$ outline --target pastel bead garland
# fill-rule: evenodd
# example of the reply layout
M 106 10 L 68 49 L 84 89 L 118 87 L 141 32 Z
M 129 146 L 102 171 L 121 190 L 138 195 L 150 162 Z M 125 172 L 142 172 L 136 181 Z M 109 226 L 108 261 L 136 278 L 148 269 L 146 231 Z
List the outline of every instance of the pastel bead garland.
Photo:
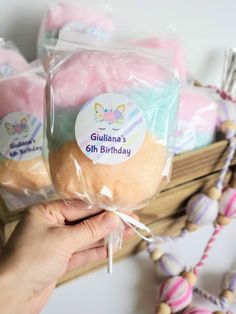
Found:
M 195 229 L 195 226 L 198 226 L 198 222 L 206 221 L 213 219 L 212 222 L 214 221 L 214 216 L 217 215 L 219 208 L 219 204 L 218 200 L 222 197 L 223 181 L 234 155 L 236 147 L 235 140 L 236 129 L 236 125 L 233 121 L 229 120 L 230 121 L 224 121 L 221 125 L 221 130 L 225 135 L 229 142 L 228 154 L 226 159 L 225 164 L 215 185 L 209 189 L 206 193 L 202 193 L 198 195 L 193 197 L 189 202 L 187 206 L 187 216 L 190 222 L 189 229 L 190 231 Z M 223 218 L 219 215 L 217 222 L 221 225 L 228 223 L 228 220 L 222 219 Z M 188 228 L 188 222 L 187 225 Z
M 204 264 L 215 241 L 226 223 L 224 219 L 229 219 L 235 215 L 234 207 L 236 179 L 235 176 L 231 187 L 227 187 L 222 194 L 223 186 L 223 181 L 234 155 L 236 146 L 235 138 L 236 130 L 236 125 L 231 121 L 226 121 L 221 124 L 221 128 L 229 142 L 228 153 L 224 166 L 215 185 L 210 188 L 204 193 L 197 194 L 191 198 L 186 208 L 187 216 L 186 229 L 190 231 L 196 230 L 200 225 L 211 224 L 215 224 L 213 232 L 205 248 L 202 256 L 199 262 L 192 268 L 192 272 L 183 272 L 181 277 L 174 275 L 163 282 L 160 289 L 160 302 L 157 308 L 156 314 L 166 314 L 175 313 L 183 310 L 182 314 L 212 314 L 213 312 L 203 308 L 190 305 L 191 301 L 188 300 L 188 287 L 185 280 L 189 282 L 190 286 L 194 287 L 194 291 L 222 309 L 227 309 L 234 302 L 236 291 L 236 275 L 235 271 L 229 272 L 225 276 L 223 284 L 223 291 L 220 296 L 216 298 L 196 287 L 196 278 L 194 274 L 198 277 L 199 271 Z M 160 235 L 157 239 L 156 248 L 155 250 L 152 243 L 152 256 L 157 256 L 157 259 L 152 258 L 156 265 L 160 265 L 161 259 L 164 263 L 162 269 L 168 268 L 168 258 L 165 262 L 164 256 L 169 253 L 156 254 L 159 250 L 160 243 L 163 248 L 163 241 L 160 241 Z M 161 277 L 168 277 L 168 271 L 160 272 Z M 217 311 L 213 314 L 223 314 L 223 312 Z M 182 239 L 182 234 L 180 236 L 176 238 Z M 180 310 L 177 306 L 176 305 L 180 306 Z M 180 288 L 178 291 L 178 285 Z

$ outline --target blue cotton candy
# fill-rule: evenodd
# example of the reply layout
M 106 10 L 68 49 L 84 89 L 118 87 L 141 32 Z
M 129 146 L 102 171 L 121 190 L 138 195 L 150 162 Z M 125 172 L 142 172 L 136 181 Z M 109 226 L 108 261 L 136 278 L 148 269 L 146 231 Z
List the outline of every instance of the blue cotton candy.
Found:
M 53 133 L 50 138 L 49 147 L 54 148 L 58 148 L 64 143 L 67 141 L 75 140 L 75 122 L 80 109 L 81 108 L 73 107 L 66 107 L 68 108 L 58 109 L 55 111 L 54 122 L 54 129 Z
M 134 102 L 142 111 L 146 121 L 146 130 L 150 133 L 156 136 L 158 140 L 163 140 L 168 147 L 173 147 L 173 143 L 179 100 L 179 84 L 177 80 L 174 79 L 170 82 L 161 84 L 156 87 L 152 86 L 144 88 L 134 88 L 128 89 L 118 93 L 126 96 Z M 53 148 L 57 148 L 67 141 L 75 141 L 75 123 L 79 110 L 79 106 L 77 107 L 58 108 L 55 112 L 54 125 L 54 131 L 51 138 L 51 144 Z
M 167 83 L 163 83 L 156 87 L 148 87 L 144 89 L 133 89 L 127 90 L 124 94 L 135 102 L 139 106 L 143 113 L 145 117 L 147 130 L 154 135 L 159 139 L 163 140 L 167 143 L 169 147 L 173 147 L 175 131 L 176 127 L 176 123 L 179 101 L 179 84 L 177 80 L 173 79 L 172 81 Z

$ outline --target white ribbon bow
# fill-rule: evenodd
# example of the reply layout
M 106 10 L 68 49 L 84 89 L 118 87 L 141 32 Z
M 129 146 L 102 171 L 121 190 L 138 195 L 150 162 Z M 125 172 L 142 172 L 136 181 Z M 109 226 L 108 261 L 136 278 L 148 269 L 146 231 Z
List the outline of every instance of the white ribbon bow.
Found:
M 154 241 L 153 237 L 148 238 L 140 233 L 137 229 L 139 229 L 143 231 L 145 231 L 151 235 L 152 233 L 150 229 L 144 224 L 130 216 L 117 210 L 113 208 L 109 208 L 105 210 L 115 213 L 120 219 L 132 229 L 134 230 L 134 232 L 144 240 L 150 243 Z M 113 259 L 113 235 L 111 234 L 108 238 L 107 240 L 108 244 L 108 273 L 110 274 L 112 273 Z M 122 240 L 122 234 L 120 240 L 120 244 Z

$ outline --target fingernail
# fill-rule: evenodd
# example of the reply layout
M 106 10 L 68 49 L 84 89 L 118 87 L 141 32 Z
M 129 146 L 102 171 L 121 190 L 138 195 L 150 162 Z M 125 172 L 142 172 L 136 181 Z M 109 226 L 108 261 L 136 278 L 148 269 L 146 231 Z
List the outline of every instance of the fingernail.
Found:
M 105 212 L 102 218 L 102 222 L 104 227 L 105 228 L 110 231 L 114 230 L 118 225 L 119 221 L 119 217 L 116 214 L 108 212 L 106 214 Z

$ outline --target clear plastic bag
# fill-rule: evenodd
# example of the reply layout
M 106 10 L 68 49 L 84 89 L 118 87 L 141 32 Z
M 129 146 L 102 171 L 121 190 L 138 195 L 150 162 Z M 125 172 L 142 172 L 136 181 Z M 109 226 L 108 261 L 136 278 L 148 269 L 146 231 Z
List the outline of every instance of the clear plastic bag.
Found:
M 185 53 L 184 49 L 181 44 L 180 39 L 178 38 L 176 33 L 175 33 L 171 35 L 173 36 L 166 36 L 168 35 L 162 36 L 156 36 L 148 37 L 137 40 L 132 43 L 138 46 L 139 46 L 153 49 L 158 51 L 162 51 L 166 54 L 170 56 L 172 61 L 172 66 L 176 74 L 181 80 L 182 81 L 186 81 L 188 78 L 187 62 Z
M 231 120 L 235 122 L 236 124 L 236 103 L 235 101 L 225 100 L 221 98 L 218 94 L 215 94 L 214 97 L 219 106 L 217 124 L 217 128 L 220 129 L 221 125 L 224 121 Z
M 28 65 L 28 70 L 25 72 L 19 72 L 13 75 L 9 75 L 0 79 L 0 96 L 1 102 L 0 115 L 0 195 L 4 200 L 9 210 L 18 210 L 47 198 L 52 189 L 51 182 L 45 164 L 42 151 L 43 139 L 43 112 L 45 80 L 41 76 L 37 74 L 38 69 L 35 69 L 33 65 Z
M 91 205 L 106 209 L 113 208 L 121 211 L 142 208 L 158 193 L 163 177 L 169 175 L 166 166 L 168 160 L 170 169 L 170 157 L 172 153 L 179 99 L 179 85 L 178 81 L 172 72 L 158 56 L 138 47 L 117 46 L 107 47 L 102 46 L 94 47 L 91 43 L 82 45 L 72 52 L 55 51 L 51 64 L 47 86 L 47 135 L 49 154 L 49 163 L 50 173 L 56 190 L 62 198 L 69 199 L 79 198 Z
M 91 7 L 86 2 L 78 4 L 76 1 L 59 1 L 49 7 L 42 20 L 37 42 L 38 52 L 38 57 L 41 58 L 45 51 L 45 45 L 52 45 L 56 43 L 61 30 L 66 31 L 73 31 L 89 36 L 93 39 L 109 39 L 114 30 L 113 21 L 105 5 L 98 1 Z
M 207 146 L 214 142 L 216 133 L 216 128 L 218 112 L 218 105 L 216 101 L 212 98 L 212 93 L 209 89 L 191 86 L 182 86 L 180 96 L 180 105 L 178 117 L 177 129 L 175 145 L 175 154 L 179 154 L 185 152 L 194 150 L 203 147 Z

